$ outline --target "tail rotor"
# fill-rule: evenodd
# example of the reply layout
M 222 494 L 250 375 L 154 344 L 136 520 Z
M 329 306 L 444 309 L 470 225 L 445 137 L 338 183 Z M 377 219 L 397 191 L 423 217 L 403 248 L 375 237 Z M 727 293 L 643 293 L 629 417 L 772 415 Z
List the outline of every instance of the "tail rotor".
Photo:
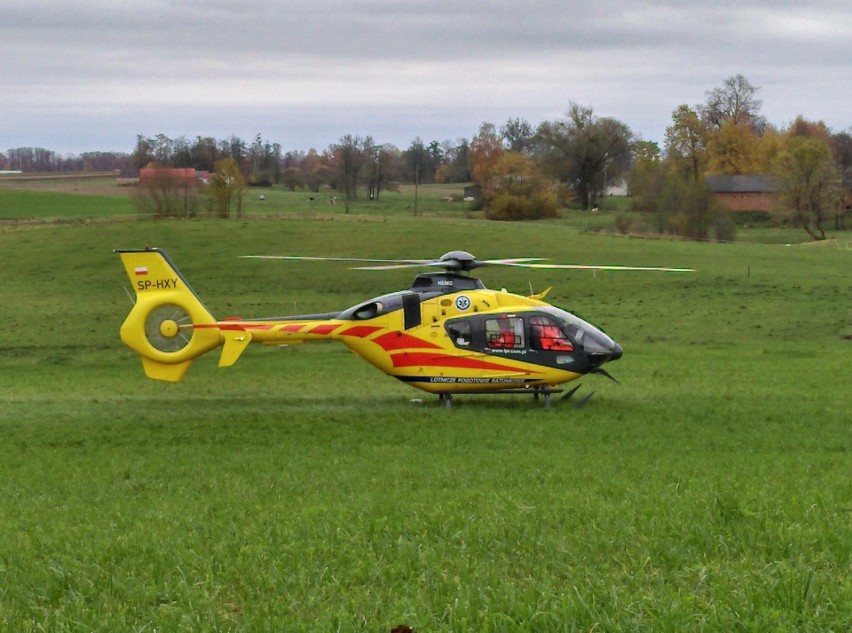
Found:
M 178 352 L 190 344 L 193 336 L 194 330 L 190 314 L 181 306 L 173 304 L 164 304 L 151 311 L 145 321 L 145 338 L 153 348 L 162 352 L 171 353 Z
M 193 360 L 222 343 L 216 320 L 164 252 L 158 249 L 115 251 L 120 254 L 128 276 L 136 294 L 136 302 L 121 328 L 121 339 L 129 347 L 140 355 L 146 375 L 155 379 L 175 382 L 181 380 Z

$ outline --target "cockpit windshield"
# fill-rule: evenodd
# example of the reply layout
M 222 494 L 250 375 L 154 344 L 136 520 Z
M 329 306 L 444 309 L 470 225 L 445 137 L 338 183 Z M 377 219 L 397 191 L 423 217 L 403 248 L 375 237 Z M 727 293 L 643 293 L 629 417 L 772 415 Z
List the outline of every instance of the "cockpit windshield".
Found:
M 549 314 L 559 321 L 571 339 L 589 353 L 609 353 L 615 345 L 614 341 L 601 330 L 578 317 L 564 310 L 551 306 L 545 306 L 538 309 L 542 312 Z
M 528 318 L 528 322 L 530 327 L 530 345 L 532 349 L 540 350 L 563 351 L 574 351 L 574 346 L 557 320 L 549 316 L 541 315 L 533 315 Z

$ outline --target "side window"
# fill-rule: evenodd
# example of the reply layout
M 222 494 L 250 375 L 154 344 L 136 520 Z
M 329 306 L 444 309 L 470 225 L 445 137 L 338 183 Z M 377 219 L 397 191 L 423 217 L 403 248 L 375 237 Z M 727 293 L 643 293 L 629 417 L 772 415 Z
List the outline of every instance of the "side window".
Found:
M 530 330 L 530 345 L 532 349 L 542 350 L 565 351 L 573 351 L 573 345 L 563 331 L 559 324 L 549 317 L 536 315 L 529 318 Z
M 524 328 L 523 319 L 516 317 L 502 317 L 504 318 L 488 319 L 485 322 L 486 346 L 493 349 L 516 349 L 525 347 L 524 334 Z
M 465 320 L 457 320 L 446 323 L 446 330 L 448 335 L 454 344 L 458 347 L 469 347 L 471 343 L 471 325 L 469 321 Z

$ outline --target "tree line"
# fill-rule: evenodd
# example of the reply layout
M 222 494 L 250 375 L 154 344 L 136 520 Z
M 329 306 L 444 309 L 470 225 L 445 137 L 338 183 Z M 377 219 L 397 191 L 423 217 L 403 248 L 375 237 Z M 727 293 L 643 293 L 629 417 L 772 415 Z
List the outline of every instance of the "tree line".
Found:
M 852 135 L 848 132 L 833 132 L 824 123 L 811 121 L 799 116 L 786 127 L 776 127 L 769 124 L 760 112 L 762 102 L 757 97 L 759 89 L 741 75 L 736 75 L 706 93 L 707 100 L 699 106 L 680 105 L 673 111 L 662 150 L 656 143 L 638 142 L 634 144 L 631 169 L 628 179 L 636 210 L 654 212 L 661 230 L 668 228 L 683 234 L 705 238 L 712 229 L 724 233 L 733 227 L 707 190 L 704 176 L 765 174 L 774 178 L 775 192 L 773 212 L 777 219 L 803 228 L 813 240 L 825 239 L 825 224 L 833 219 L 835 229 L 842 229 L 850 197 L 849 191 L 852 174 Z
M 0 152 L 0 169 L 26 172 L 49 173 L 60 173 L 114 171 L 120 171 L 126 167 L 129 155 L 121 152 L 105 152 L 95 151 L 65 156 L 58 154 L 53 150 L 37 147 L 22 147 L 9 149 L 4 153 Z
M 258 134 L 251 144 L 236 136 L 219 140 L 209 137 L 138 136 L 132 154 L 91 153 L 63 160 L 47 150 L 20 148 L 0 155 L 0 168 L 54 172 L 74 165 L 100 169 L 108 165 L 133 173 L 149 165 L 231 174 L 220 176 L 243 186 L 281 186 L 318 192 L 322 186 L 337 190 L 347 207 L 361 195 L 373 200 L 402 183 L 474 183 L 478 188 L 476 202 L 490 219 L 521 219 L 551 217 L 562 207 L 596 208 L 610 186 L 626 181 L 637 211 L 647 212 L 658 230 L 696 237 L 729 238 L 734 226 L 706 188 L 705 175 L 772 174 L 778 184 L 777 216 L 804 228 L 814 240 L 825 237 L 825 224 L 833 217 L 837 229 L 843 226 L 846 204 L 843 200 L 852 165 L 852 137 L 848 131 L 834 132 L 822 123 L 800 117 L 784 128 L 772 126 L 761 113 L 760 89 L 738 74 L 705 93 L 705 102 L 692 106 L 681 104 L 674 109 L 662 144 L 637 138 L 626 124 L 614 118 L 597 116 L 592 108 L 571 103 L 563 118 L 534 125 L 522 118 L 509 119 L 500 127 L 485 121 L 470 139 L 426 142 L 417 136 L 406 149 L 375 141 L 371 136 L 346 135 L 324 150 L 288 151 Z

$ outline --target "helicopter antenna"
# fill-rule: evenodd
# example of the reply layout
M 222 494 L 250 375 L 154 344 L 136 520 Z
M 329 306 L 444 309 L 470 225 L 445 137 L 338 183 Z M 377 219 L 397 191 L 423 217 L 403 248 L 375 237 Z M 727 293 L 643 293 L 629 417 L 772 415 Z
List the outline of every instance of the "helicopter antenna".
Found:
M 126 286 L 122 286 L 128 296 L 128 297 L 133 305 L 135 305 L 135 299 Z

